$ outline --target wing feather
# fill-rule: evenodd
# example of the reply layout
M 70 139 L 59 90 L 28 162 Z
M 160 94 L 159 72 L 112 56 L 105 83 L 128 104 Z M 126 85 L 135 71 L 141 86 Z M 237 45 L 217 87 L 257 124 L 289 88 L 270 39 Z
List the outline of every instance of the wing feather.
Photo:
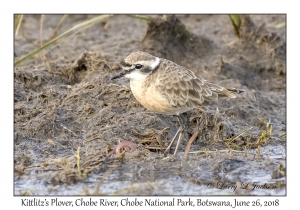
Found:
M 160 68 L 164 69 L 164 71 L 159 72 L 159 75 L 157 75 L 155 85 L 158 91 L 169 101 L 172 106 L 180 108 L 196 108 L 200 106 L 207 105 L 209 101 L 214 101 L 220 98 L 235 98 L 235 95 L 239 93 L 244 92 L 243 90 L 229 89 L 210 83 L 200 77 L 198 77 L 190 70 L 185 68 L 165 59 L 161 59 Z
M 201 106 L 205 100 L 211 100 L 212 92 L 206 84 L 205 80 L 196 76 L 193 72 L 185 68 L 165 59 L 161 59 L 160 65 L 165 71 L 160 73 L 159 78 L 159 82 L 155 82 L 157 90 L 175 107 L 191 108 L 195 108 Z M 217 97 L 212 97 L 213 100 Z

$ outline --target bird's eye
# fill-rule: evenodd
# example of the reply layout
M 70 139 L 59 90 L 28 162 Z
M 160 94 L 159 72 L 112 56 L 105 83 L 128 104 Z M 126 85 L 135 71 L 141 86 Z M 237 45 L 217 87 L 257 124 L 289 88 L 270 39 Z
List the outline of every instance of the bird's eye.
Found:
M 144 66 L 140 64 L 136 64 L 135 67 L 136 69 L 140 69 Z

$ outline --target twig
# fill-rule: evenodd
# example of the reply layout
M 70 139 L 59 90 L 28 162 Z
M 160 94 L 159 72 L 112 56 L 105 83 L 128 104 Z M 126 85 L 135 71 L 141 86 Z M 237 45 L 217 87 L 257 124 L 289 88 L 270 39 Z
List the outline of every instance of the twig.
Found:
M 187 144 L 186 149 L 183 155 L 183 158 L 186 158 L 189 152 L 191 145 L 198 135 L 200 133 L 197 132 L 192 135 L 194 136 L 192 136 Z
M 167 149 L 160 146 L 154 147 L 156 146 L 145 146 L 145 149 L 151 149 L 155 150 L 153 149 L 158 150 L 164 150 Z
M 80 148 L 79 146 L 75 156 L 77 159 L 77 168 L 79 177 L 81 177 L 80 162 Z
M 127 14 L 127 16 L 142 20 L 149 21 L 147 20 L 151 19 L 145 16 L 137 15 Z
M 256 158 L 258 158 L 259 160 L 261 152 L 261 148 L 260 143 L 257 148 Z
M 251 130 L 253 127 L 252 126 L 248 129 L 246 129 L 242 131 L 237 135 L 230 140 L 229 143 L 230 143 L 236 139 L 240 136 L 247 131 Z
M 78 135 L 74 132 L 66 127 L 62 124 L 60 125 L 66 130 L 70 132 L 75 136 L 78 137 Z
M 56 27 L 54 31 L 54 32 L 50 38 L 50 40 L 53 40 L 56 36 L 57 32 L 60 27 L 62 23 L 68 16 L 69 15 L 64 14 L 66 15 L 63 15 Z
M 42 13 L 40 21 L 40 47 L 44 46 L 43 45 L 43 41 L 42 39 L 43 33 L 43 28 L 44 16 Z
M 283 133 L 283 134 L 279 136 L 279 138 L 283 138 L 286 137 L 286 132 Z
M 101 179 L 99 181 L 95 189 L 94 193 L 91 194 L 93 195 L 100 195 L 99 190 L 100 187 L 104 181 L 104 179 L 116 168 L 109 168 L 103 175 Z
M 235 150 L 229 149 L 231 150 L 219 150 L 213 151 L 201 150 L 197 151 L 189 152 L 191 154 L 206 153 L 221 152 L 230 152 L 230 151 L 238 153 L 243 153 L 246 151 L 241 151 Z
M 95 137 L 93 138 L 82 142 L 85 143 L 98 139 L 96 140 L 98 140 L 108 145 L 109 146 L 113 146 L 113 145 L 103 140 L 99 137 Z
M 20 28 L 21 26 L 22 21 L 23 17 L 23 15 L 18 15 L 17 19 L 15 23 L 15 28 L 16 32 L 15 30 L 15 36 L 17 36 Z

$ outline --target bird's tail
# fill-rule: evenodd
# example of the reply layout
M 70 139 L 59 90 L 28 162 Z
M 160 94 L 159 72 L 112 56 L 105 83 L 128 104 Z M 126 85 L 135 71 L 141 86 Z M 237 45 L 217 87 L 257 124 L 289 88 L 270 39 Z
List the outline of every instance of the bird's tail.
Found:
M 232 88 L 226 88 L 210 83 L 208 83 L 208 85 L 212 91 L 216 92 L 217 93 L 219 98 L 236 98 L 236 95 L 241 93 L 245 92 L 245 90 Z

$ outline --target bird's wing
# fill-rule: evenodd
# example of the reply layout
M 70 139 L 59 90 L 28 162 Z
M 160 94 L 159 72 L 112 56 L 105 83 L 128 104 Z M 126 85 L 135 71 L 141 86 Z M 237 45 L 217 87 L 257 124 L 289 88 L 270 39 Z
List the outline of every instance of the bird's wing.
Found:
M 187 69 L 172 62 L 167 60 L 162 60 L 159 68 L 165 69 L 163 71 L 157 72 L 160 75 L 157 75 L 155 85 L 158 91 L 170 102 L 172 106 L 176 107 L 189 108 L 194 108 L 198 107 L 202 105 L 207 105 L 208 100 L 209 101 L 218 99 L 218 94 L 212 90 L 208 84 L 205 80 L 201 78 L 196 76 L 192 71 Z

